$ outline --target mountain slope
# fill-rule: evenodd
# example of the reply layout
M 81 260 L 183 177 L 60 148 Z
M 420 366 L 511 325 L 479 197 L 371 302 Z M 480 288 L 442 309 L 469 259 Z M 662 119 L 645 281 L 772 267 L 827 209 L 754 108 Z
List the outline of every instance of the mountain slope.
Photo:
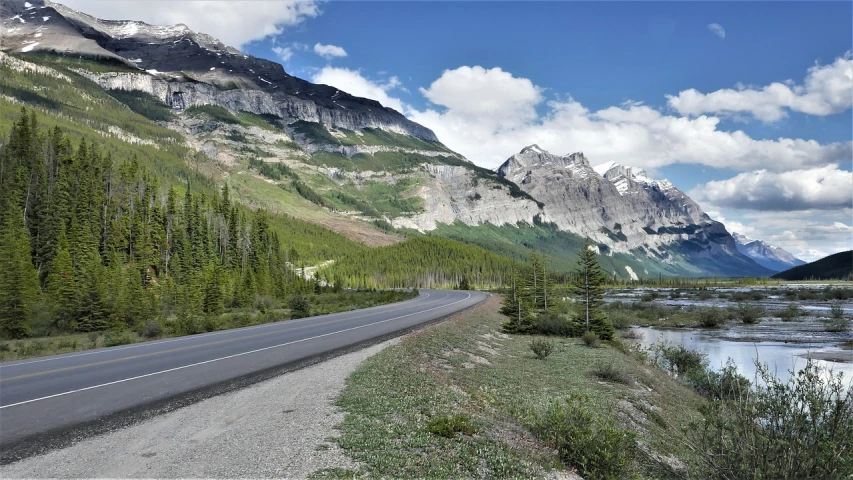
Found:
M 849 250 L 831 255 L 810 263 L 804 264 L 776 274 L 771 277 L 773 278 L 788 280 L 848 280 L 853 279 L 853 250 Z
M 732 233 L 739 251 L 764 267 L 778 272 L 783 271 L 796 266 L 805 264 L 806 262 L 795 257 L 791 254 L 780 247 L 776 247 L 768 244 L 764 241 L 751 239 L 741 234 L 736 233 Z

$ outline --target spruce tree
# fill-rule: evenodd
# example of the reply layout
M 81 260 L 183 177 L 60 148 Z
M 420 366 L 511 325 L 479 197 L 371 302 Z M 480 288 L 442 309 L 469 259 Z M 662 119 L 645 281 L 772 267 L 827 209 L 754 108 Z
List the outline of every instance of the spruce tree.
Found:
M 46 288 L 53 306 L 54 314 L 54 323 L 62 329 L 67 329 L 77 309 L 78 293 L 74 278 L 73 265 L 65 229 L 61 227 L 59 235 L 56 253 L 50 265 Z
M 33 307 L 37 301 L 40 293 L 37 272 L 32 263 L 29 235 L 23 217 L 23 212 L 18 204 L 18 200 L 14 195 L 6 199 L 4 210 L 5 214 L 0 225 L 0 336 L 7 338 L 23 338 L 29 334 L 29 321 Z
M 503 330 L 508 333 L 529 333 L 533 331 L 534 325 L 529 306 L 529 302 L 526 297 L 526 293 L 523 282 L 517 271 L 513 271 L 510 280 L 509 290 L 505 295 L 501 310 L 502 313 L 510 319 L 502 325 Z
M 573 291 L 576 296 L 581 309 L 578 313 L 578 319 L 585 331 L 592 331 L 604 340 L 612 338 L 614 330 L 605 317 L 603 310 L 604 285 L 606 278 L 599 265 L 596 254 L 588 239 L 579 253 L 578 266 L 573 284 Z

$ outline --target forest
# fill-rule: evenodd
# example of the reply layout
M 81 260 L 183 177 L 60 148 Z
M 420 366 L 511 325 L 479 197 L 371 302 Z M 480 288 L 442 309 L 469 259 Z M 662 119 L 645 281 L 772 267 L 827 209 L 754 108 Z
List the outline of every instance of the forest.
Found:
M 195 192 L 190 184 L 182 196 L 172 187 L 166 188 L 133 157 L 119 162 L 85 139 L 74 145 L 60 128 L 40 129 L 36 113 L 23 110 L 0 149 L 0 190 L 3 194 L 0 216 L 0 335 L 10 339 L 52 332 L 83 332 L 136 327 L 158 317 L 221 314 L 226 307 L 252 306 L 258 297 L 283 299 L 291 295 L 315 292 L 316 286 L 295 272 L 301 258 L 295 248 L 284 248 L 277 231 L 271 227 L 269 216 L 262 210 L 252 212 L 231 200 L 227 184 L 212 195 Z

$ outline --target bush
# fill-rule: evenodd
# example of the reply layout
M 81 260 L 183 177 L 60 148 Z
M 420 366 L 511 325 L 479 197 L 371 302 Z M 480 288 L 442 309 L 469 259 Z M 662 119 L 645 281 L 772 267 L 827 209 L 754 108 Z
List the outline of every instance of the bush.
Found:
M 688 374 L 688 381 L 696 391 L 705 396 L 714 399 L 728 399 L 737 398 L 750 390 L 751 383 L 747 378 L 739 374 L 734 364 L 729 361 L 726 366 L 719 372 L 708 369 L 698 369 Z
M 544 413 L 537 416 L 532 429 L 539 438 L 556 449 L 561 460 L 577 469 L 584 478 L 591 480 L 600 480 L 621 479 L 629 476 L 636 453 L 636 442 L 634 433 L 617 427 L 611 418 L 595 417 L 583 404 L 585 398 L 571 395 L 565 402 L 553 402 Z
M 468 417 L 460 414 L 451 417 L 445 416 L 436 418 L 430 421 L 428 425 L 428 429 L 431 433 L 448 438 L 453 438 L 459 433 L 470 436 L 476 434 L 477 430 Z
M 546 359 L 552 352 L 554 347 L 554 343 L 549 341 L 538 339 L 534 339 L 529 345 L 529 347 L 537 359 L 542 360 Z
M 745 324 L 758 324 L 765 313 L 765 309 L 761 305 L 741 304 L 735 309 L 736 318 Z
M 593 370 L 594 375 L 601 380 L 607 382 L 625 384 L 627 385 L 632 383 L 631 378 L 625 373 L 615 366 L 615 362 L 611 361 L 610 363 L 598 363 Z
M 162 332 L 161 326 L 158 321 L 148 320 L 145 324 L 142 330 L 141 335 L 146 338 L 155 338 L 160 336 Z
M 656 362 L 658 366 L 673 373 L 682 374 L 688 374 L 698 371 L 704 371 L 706 356 L 704 353 L 689 349 L 682 345 L 658 344 L 652 347 Z
M 595 333 L 591 331 L 586 331 L 581 338 L 585 345 L 591 348 L 598 348 L 600 343 L 599 337 Z
M 552 335 L 568 337 L 573 336 L 574 332 L 573 325 L 566 317 L 553 312 L 547 312 L 538 315 L 535 320 L 534 332 L 544 335 Z
M 607 319 L 616 329 L 621 330 L 629 328 L 636 323 L 636 316 L 627 311 L 619 309 L 613 309 L 606 312 Z
M 106 333 L 103 343 L 103 347 L 110 347 L 135 343 L 129 332 L 123 331 L 117 331 L 113 330 Z
M 697 298 L 700 300 L 708 300 L 712 298 L 713 296 L 711 292 L 703 289 L 698 293 Z
M 288 303 L 288 307 L 291 311 L 291 318 L 295 319 L 308 317 L 311 315 L 310 310 L 310 306 L 307 300 L 304 296 L 300 295 L 294 295 L 290 297 Z
M 837 320 L 843 318 L 844 314 L 844 310 L 842 306 L 839 302 L 833 302 L 830 307 L 830 314 L 832 318 Z
M 842 318 L 835 318 L 825 322 L 825 326 L 824 329 L 826 332 L 830 332 L 834 333 L 843 332 L 850 330 L 850 320 Z
M 801 315 L 801 311 L 799 307 L 795 304 L 791 303 L 784 309 L 779 312 L 780 319 L 784 322 L 789 322 L 796 321 Z
M 718 328 L 725 324 L 726 320 L 726 315 L 719 307 L 712 307 L 710 308 L 704 308 L 699 311 L 698 317 L 700 326 L 704 328 Z
M 691 431 L 690 437 L 691 449 L 698 452 L 706 470 L 702 478 L 730 479 L 735 478 L 800 479 L 844 479 L 853 476 L 853 400 L 853 388 L 840 374 L 835 375 L 809 360 L 804 369 L 795 373 L 785 382 L 772 375 L 766 365 L 757 365 L 760 380 L 753 388 L 728 399 L 712 401 L 701 408 L 703 419 Z

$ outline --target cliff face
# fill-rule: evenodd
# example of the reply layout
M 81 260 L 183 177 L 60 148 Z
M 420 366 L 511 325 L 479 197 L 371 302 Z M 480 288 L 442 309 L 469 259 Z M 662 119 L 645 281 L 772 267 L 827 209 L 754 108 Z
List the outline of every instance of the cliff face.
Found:
M 146 91 L 167 103 L 175 92 L 180 92 L 186 106 L 213 104 L 232 110 L 280 116 L 287 124 L 299 120 L 321 123 L 327 127 L 348 129 L 377 128 L 433 141 L 438 141 L 432 131 L 407 119 L 400 113 L 373 100 L 353 96 L 327 85 L 317 85 L 287 74 L 280 64 L 242 53 L 205 34 L 193 32 L 184 25 L 156 26 L 134 21 L 113 21 L 101 20 L 49 1 L 37 0 L 28 1 L 8 0 L 0 5 L 3 41 L 2 50 L 8 53 L 60 53 L 104 59 L 122 64 L 123 69 L 137 70 L 139 73 L 90 73 L 90 77 L 105 88 Z
M 589 237 L 616 252 L 646 254 L 666 262 L 675 260 L 672 254 L 676 252 L 691 261 L 729 263 L 743 273 L 763 274 L 767 272 L 739 252 L 732 237 L 721 223 L 711 220 L 692 199 L 666 180 L 653 180 L 643 171 L 612 163 L 593 167 L 581 152 L 562 156 L 552 154 L 532 144 L 510 158 L 497 170 L 501 176 L 516 183 L 526 192 L 545 205 L 545 217 L 563 230 Z

